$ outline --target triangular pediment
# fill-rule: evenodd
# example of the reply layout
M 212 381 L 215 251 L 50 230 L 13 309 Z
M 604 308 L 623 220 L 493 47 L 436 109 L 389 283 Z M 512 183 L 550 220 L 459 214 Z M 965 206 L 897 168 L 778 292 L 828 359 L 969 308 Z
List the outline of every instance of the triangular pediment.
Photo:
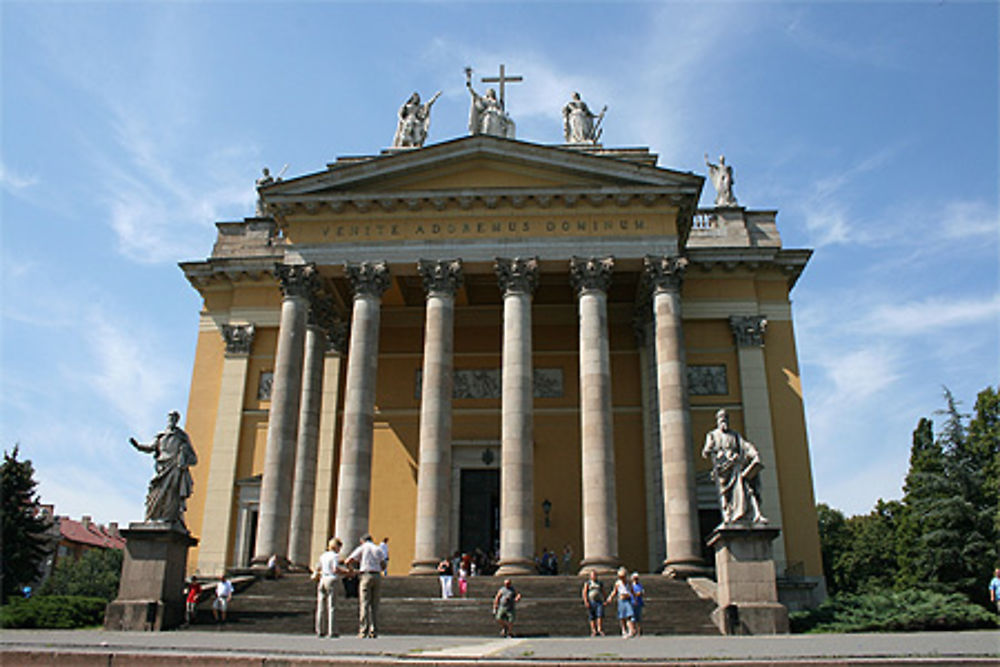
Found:
M 369 158 L 344 158 L 334 163 L 325 171 L 276 183 L 261 190 L 265 200 L 276 204 L 356 195 L 462 192 L 481 190 L 530 190 L 575 189 L 586 191 L 605 191 L 646 189 L 698 196 L 704 179 L 694 174 L 659 168 L 649 163 L 656 158 L 635 148 L 631 151 L 648 159 L 621 159 L 627 151 L 582 150 L 559 146 L 547 146 L 488 136 L 471 136 L 423 148 L 389 152 Z

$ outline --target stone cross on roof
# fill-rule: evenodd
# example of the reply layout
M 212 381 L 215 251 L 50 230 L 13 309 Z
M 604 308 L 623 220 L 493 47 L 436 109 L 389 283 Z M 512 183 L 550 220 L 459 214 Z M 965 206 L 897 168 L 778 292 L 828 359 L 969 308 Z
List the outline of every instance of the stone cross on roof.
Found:
M 524 81 L 521 75 L 516 75 L 506 76 L 504 63 L 499 65 L 499 77 L 484 77 L 480 80 L 484 83 L 499 83 L 499 100 L 502 108 L 506 109 L 505 100 L 505 83 L 510 82 L 512 83 Z

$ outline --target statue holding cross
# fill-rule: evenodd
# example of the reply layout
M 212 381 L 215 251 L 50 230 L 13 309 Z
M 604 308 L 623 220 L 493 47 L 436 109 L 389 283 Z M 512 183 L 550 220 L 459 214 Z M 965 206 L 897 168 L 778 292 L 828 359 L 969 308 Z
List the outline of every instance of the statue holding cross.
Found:
M 500 87 L 500 95 L 498 100 L 496 92 L 493 88 L 488 89 L 485 95 L 480 95 L 472 88 L 472 67 L 465 67 L 466 81 L 467 87 L 472 97 L 470 108 L 469 129 L 471 135 L 484 134 L 514 139 L 515 135 L 515 124 L 505 109 L 505 84 L 511 82 L 519 82 L 523 78 L 519 76 L 505 76 L 505 66 L 501 64 L 499 77 L 486 77 L 481 80 L 485 83 L 498 82 Z

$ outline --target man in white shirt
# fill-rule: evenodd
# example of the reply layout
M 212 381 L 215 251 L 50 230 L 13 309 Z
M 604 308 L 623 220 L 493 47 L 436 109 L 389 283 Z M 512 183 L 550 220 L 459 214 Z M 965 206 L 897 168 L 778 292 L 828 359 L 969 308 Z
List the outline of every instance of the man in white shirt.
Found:
M 380 547 L 374 543 L 371 534 L 364 534 L 360 540 L 360 544 L 349 556 L 346 565 L 356 565 L 360 572 L 359 593 L 359 631 L 358 636 L 362 638 L 373 638 L 377 637 L 376 620 L 379 598 L 379 586 L 381 574 L 384 564 L 384 556 Z
M 320 556 L 312 577 L 318 581 L 317 596 L 317 604 L 315 624 L 316 633 L 318 637 L 324 637 L 322 620 L 323 612 L 325 607 L 327 616 L 327 636 L 333 638 L 338 636 L 335 629 L 335 595 L 336 583 L 339 575 L 346 574 L 347 570 L 341 566 L 339 553 L 342 547 L 342 541 L 335 537 L 328 541 L 328 549 Z
M 213 614 L 216 621 L 225 622 L 229 604 L 234 591 L 233 585 L 223 573 L 215 590 L 216 598 L 213 603 Z

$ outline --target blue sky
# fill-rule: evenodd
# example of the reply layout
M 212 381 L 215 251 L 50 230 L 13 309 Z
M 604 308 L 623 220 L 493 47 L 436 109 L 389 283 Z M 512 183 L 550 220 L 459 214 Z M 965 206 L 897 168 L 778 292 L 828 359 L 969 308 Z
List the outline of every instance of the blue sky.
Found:
M 434 107 L 429 144 L 465 135 L 468 103 L 462 67 L 493 75 L 501 62 L 526 80 L 509 88 L 508 103 L 521 139 L 543 143 L 561 142 L 560 108 L 574 89 L 595 108 L 608 104 L 604 145 L 651 147 L 664 167 L 705 173 L 703 154 L 725 154 L 735 170 L 735 194 L 748 208 L 777 209 L 784 245 L 817 250 L 793 294 L 817 499 L 852 513 L 868 512 L 877 498 L 899 498 L 915 421 L 940 409 L 943 384 L 970 408 L 978 391 L 998 379 L 1000 338 L 998 170 L 998 12 L 997 3 L 583 3 L 522 4 L 376 3 L 28 3 L 3 1 L 2 24 L 2 185 L 0 439 L 5 449 L 17 442 L 36 467 L 43 499 L 69 515 L 91 514 L 100 521 L 139 520 L 151 463 L 126 445 L 131 434 L 145 441 L 162 426 L 168 409 L 186 410 L 200 301 L 175 264 L 209 255 L 216 222 L 253 214 L 253 182 L 264 164 L 297 175 L 318 171 L 338 155 L 371 154 L 391 143 L 398 106 L 413 90 L 444 93 Z

